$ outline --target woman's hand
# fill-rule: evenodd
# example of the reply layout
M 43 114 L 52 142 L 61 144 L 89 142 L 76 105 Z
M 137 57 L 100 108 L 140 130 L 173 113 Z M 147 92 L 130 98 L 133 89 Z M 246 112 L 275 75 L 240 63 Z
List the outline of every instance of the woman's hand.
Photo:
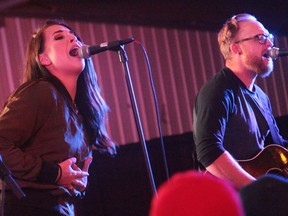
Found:
M 83 192 L 86 188 L 89 174 L 88 171 L 90 165 L 92 161 L 92 157 L 87 158 L 84 162 L 84 164 L 82 170 L 76 165 L 76 158 L 72 157 L 60 163 L 59 165 L 62 171 L 60 173 L 59 179 L 60 178 L 57 184 L 63 186 L 68 189 L 71 193 L 74 193 L 74 190 L 81 192 Z
M 71 183 L 72 187 L 81 192 L 82 192 L 86 189 L 88 181 L 88 176 L 83 176 L 82 178 L 78 178 L 76 181 Z M 75 164 L 73 165 L 73 169 L 76 170 L 86 172 L 88 173 L 89 167 L 92 161 L 92 157 L 88 157 L 84 162 L 84 164 L 82 170 Z

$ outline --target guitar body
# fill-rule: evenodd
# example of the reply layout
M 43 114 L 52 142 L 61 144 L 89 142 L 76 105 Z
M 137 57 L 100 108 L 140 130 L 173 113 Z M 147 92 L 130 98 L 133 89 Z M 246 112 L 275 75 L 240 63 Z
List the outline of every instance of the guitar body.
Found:
M 258 177 L 266 174 L 271 173 L 283 176 L 288 177 L 288 151 L 283 147 L 279 145 L 273 144 L 266 146 L 262 151 L 261 151 L 254 157 L 250 159 L 246 160 L 238 160 L 239 163 L 243 169 L 253 176 L 257 178 Z

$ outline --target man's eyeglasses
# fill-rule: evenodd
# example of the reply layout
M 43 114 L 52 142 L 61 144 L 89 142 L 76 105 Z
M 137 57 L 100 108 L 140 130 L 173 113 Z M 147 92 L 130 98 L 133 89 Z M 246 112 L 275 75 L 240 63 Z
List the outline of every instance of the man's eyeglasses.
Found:
M 274 36 L 271 34 L 266 35 L 264 34 L 258 34 L 256 35 L 248 38 L 242 39 L 241 40 L 234 42 L 236 43 L 240 43 L 248 40 L 257 39 L 260 45 L 261 44 L 266 44 L 267 39 L 269 39 L 269 40 L 273 45 L 274 43 Z

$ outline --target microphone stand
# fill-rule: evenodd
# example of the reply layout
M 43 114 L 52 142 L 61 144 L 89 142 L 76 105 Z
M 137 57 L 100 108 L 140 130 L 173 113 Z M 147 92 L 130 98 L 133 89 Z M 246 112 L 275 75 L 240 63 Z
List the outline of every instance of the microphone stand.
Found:
M 0 177 L 2 181 L 2 202 L 0 215 L 3 216 L 4 216 L 4 206 L 5 198 L 6 182 L 7 184 L 13 192 L 15 196 L 19 199 L 23 198 L 26 196 L 22 190 L 19 186 L 15 181 L 11 174 L 11 172 L 6 166 L 2 160 L 2 156 L 0 154 Z
M 146 165 L 148 170 L 149 177 L 152 193 L 153 195 L 154 193 L 157 197 L 157 194 L 156 188 L 153 176 L 152 168 L 151 167 L 149 158 L 146 144 L 143 131 L 139 114 L 136 102 L 136 100 L 134 92 L 128 65 L 128 59 L 127 54 L 124 48 L 124 45 L 120 45 L 117 50 L 119 57 L 120 62 L 123 63 L 123 68 L 125 72 L 126 82 L 128 89 L 135 119 L 139 138 L 141 142 L 142 145 L 142 149 L 144 153 Z

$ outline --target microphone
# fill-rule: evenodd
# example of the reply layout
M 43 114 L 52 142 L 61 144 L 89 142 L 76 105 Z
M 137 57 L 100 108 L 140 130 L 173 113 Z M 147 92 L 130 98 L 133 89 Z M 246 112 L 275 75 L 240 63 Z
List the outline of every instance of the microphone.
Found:
M 128 38 L 128 39 L 112 41 L 113 42 L 106 42 L 102 43 L 99 45 L 92 46 L 84 45 L 78 48 L 79 49 L 74 49 L 70 51 L 70 55 L 73 56 L 77 56 L 77 55 L 82 58 L 88 58 L 95 54 L 108 50 L 117 51 L 120 49 L 120 46 L 127 44 L 134 41 L 134 38 Z
M 265 55 L 268 56 L 275 60 L 276 59 L 279 57 L 288 56 L 288 49 L 281 48 L 281 49 L 277 47 L 273 47 L 268 51 L 269 52 Z

